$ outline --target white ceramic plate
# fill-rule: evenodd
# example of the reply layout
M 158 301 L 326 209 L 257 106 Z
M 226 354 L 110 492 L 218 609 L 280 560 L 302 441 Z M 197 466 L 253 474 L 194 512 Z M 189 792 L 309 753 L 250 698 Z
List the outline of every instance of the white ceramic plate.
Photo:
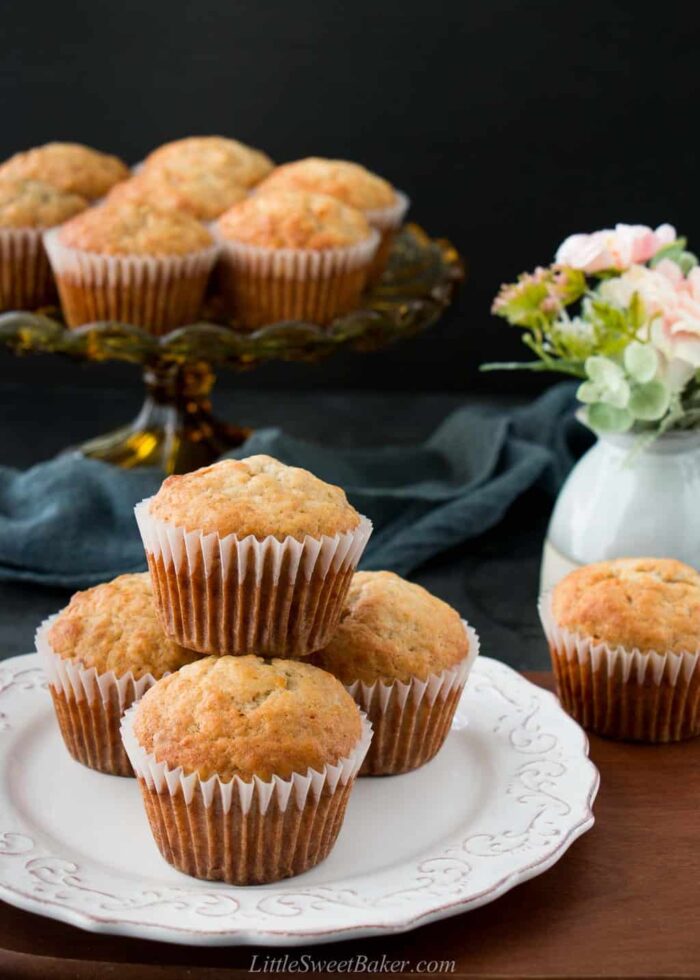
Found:
M 496 660 L 480 657 L 474 666 L 449 739 L 437 758 L 414 774 L 357 781 L 337 846 L 324 864 L 301 876 L 275 885 L 241 888 L 198 881 L 178 873 L 162 860 L 149 833 L 136 781 L 94 773 L 71 760 L 62 743 L 36 654 L 0 662 L 0 897 L 13 905 L 93 931 L 198 945 L 268 944 L 290 946 L 402 931 L 485 904 L 554 864 L 574 840 L 593 825 L 592 805 L 598 786 L 598 772 L 587 757 L 587 740 L 581 729 L 563 712 L 555 698 Z

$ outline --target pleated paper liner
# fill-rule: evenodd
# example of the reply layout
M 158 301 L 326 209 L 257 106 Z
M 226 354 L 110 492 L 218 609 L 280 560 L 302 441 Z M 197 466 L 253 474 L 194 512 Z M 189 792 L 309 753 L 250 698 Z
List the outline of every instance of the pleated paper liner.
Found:
M 242 326 L 254 329 L 263 325 L 286 320 L 301 320 L 324 326 L 335 318 L 358 307 L 380 239 L 379 233 L 373 229 L 367 239 L 351 246 L 323 249 L 277 249 L 250 245 L 219 237 L 221 251 L 218 268 L 218 282 L 230 314 L 236 317 Z
M 62 308 L 67 322 L 72 328 L 86 323 L 113 320 L 142 327 L 157 335 L 181 325 L 196 322 L 200 312 L 208 280 L 219 252 L 215 245 L 185 255 L 155 256 L 124 256 L 104 255 L 67 246 L 61 242 L 58 228 L 45 233 L 44 240 L 58 288 Z
M 391 685 L 378 680 L 370 685 L 357 681 L 346 688 L 372 723 L 374 734 L 367 756 L 360 772 L 361 776 L 395 775 L 417 769 L 435 756 L 446 740 L 467 678 L 479 651 L 479 640 L 475 631 L 464 621 L 469 644 L 469 654 L 456 666 L 431 675 L 423 680 L 414 677 L 410 682 L 394 681 Z
M 363 517 L 355 530 L 331 537 L 278 540 L 271 536 L 259 541 L 252 536 L 241 539 L 185 530 L 150 516 L 150 497 L 135 507 L 136 518 L 145 547 L 154 590 L 156 606 L 164 631 L 181 645 L 203 653 L 218 654 L 301 657 L 325 645 L 336 628 L 350 581 L 372 530 L 371 522 Z
M 371 283 L 380 277 L 386 267 L 396 233 L 401 226 L 410 205 L 410 199 L 400 191 L 395 191 L 396 199 L 394 204 L 384 208 L 369 210 L 363 212 L 370 225 L 380 233 L 380 240 L 368 277 Z
M 32 228 L 1 228 L 0 233 L 0 310 L 33 310 L 53 302 L 56 296 L 56 289 L 48 258 L 43 245 L 43 230 Z
M 36 633 L 36 649 L 47 677 L 59 727 L 66 746 L 73 758 L 87 767 L 111 775 L 134 776 L 121 739 L 120 724 L 124 711 L 144 694 L 157 680 L 150 673 L 136 679 L 131 672 L 118 677 L 112 671 L 99 674 L 95 668 L 86 668 L 55 653 L 48 639 L 48 633 L 55 619 L 55 615 L 42 622 Z
M 678 741 L 700 734 L 700 652 L 645 652 L 610 646 L 559 627 L 552 614 L 552 598 L 550 592 L 542 595 L 539 602 L 540 617 L 549 645 L 559 698 L 567 711 L 587 730 L 606 737 L 655 743 Z
M 133 733 L 136 704 L 123 716 L 122 729 L 123 742 L 139 781 L 146 812 L 156 844 L 165 860 L 182 872 L 201 879 L 222 881 L 235 885 L 257 885 L 276 881 L 304 872 L 327 858 L 338 836 L 352 787 L 372 736 L 371 724 L 362 717 L 362 734 L 353 753 L 321 771 L 310 770 L 284 779 L 275 776 L 267 782 L 256 777 L 249 783 L 237 777 L 223 783 L 217 775 L 203 781 L 194 773 L 186 774 L 181 767 L 171 769 L 143 749 Z

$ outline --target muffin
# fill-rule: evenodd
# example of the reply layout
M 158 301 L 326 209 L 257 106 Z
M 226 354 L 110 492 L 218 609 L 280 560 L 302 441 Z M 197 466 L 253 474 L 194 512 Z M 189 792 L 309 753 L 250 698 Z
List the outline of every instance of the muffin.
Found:
M 356 573 L 353 577 L 336 631 L 324 648 L 313 654 L 309 662 L 332 673 L 344 684 L 371 721 L 375 733 L 360 775 L 390 775 L 414 770 L 434 757 L 446 740 L 466 679 L 480 647 L 476 633 L 462 621 L 455 610 L 423 588 L 387 571 Z
M 380 238 L 360 212 L 328 196 L 296 191 L 254 194 L 231 208 L 217 221 L 216 232 L 221 248 L 219 267 L 221 289 L 228 312 L 237 319 L 241 327 L 253 329 L 264 324 L 287 320 L 302 320 L 325 326 L 336 317 L 357 307 Z
M 0 165 L 0 181 L 7 178 L 40 180 L 68 193 L 79 195 L 89 200 L 95 200 L 105 195 L 115 184 L 129 177 L 129 167 L 118 158 L 77 143 L 52 142 L 14 155 Z
M 371 728 L 341 684 L 330 675 L 307 664 L 276 659 L 270 662 L 251 656 L 205 658 L 158 682 L 125 716 L 122 728 L 124 743 L 136 773 L 153 835 L 163 857 L 180 871 L 199 878 L 239 885 L 263 884 L 300 874 L 326 858 L 339 834 L 352 785 L 371 737 Z
M 310 157 L 277 167 L 258 187 L 257 192 L 262 193 L 293 190 L 325 194 L 336 198 L 345 204 L 362 211 L 370 225 L 380 233 L 381 239 L 372 267 L 371 278 L 381 274 L 386 265 L 396 231 L 400 227 L 409 205 L 408 197 L 392 187 L 390 183 L 358 164 L 347 161 Z
M 130 179 L 117 185 L 108 196 L 107 201 L 129 201 L 143 204 L 163 210 L 184 211 L 200 221 L 212 221 L 234 204 L 247 196 L 248 190 L 239 183 L 234 173 L 227 172 L 217 175 L 205 170 L 194 169 L 190 172 L 173 172 L 165 168 L 143 169 Z
M 60 224 L 87 208 L 87 201 L 78 195 L 58 189 L 42 181 L 16 178 L 0 179 L 0 310 L 23 309 L 32 310 L 55 301 L 56 290 L 42 240 L 44 230 Z
M 222 180 L 227 184 L 231 179 L 246 190 L 253 187 L 270 173 L 274 165 L 267 155 L 236 140 L 218 136 L 184 138 L 162 145 L 148 155 L 143 164 L 142 171 L 166 173 L 176 179 L 180 176 L 187 180 L 195 174 L 208 175 L 213 183 Z
M 176 326 L 197 321 L 209 276 L 216 259 L 217 249 L 211 235 L 199 221 L 184 213 L 163 211 L 131 201 L 112 201 L 88 210 L 46 234 L 44 240 L 56 280 L 65 318 L 71 328 L 92 322 L 113 320 L 145 328 L 154 334 L 161 334 Z
M 205 653 L 303 656 L 326 644 L 336 626 L 351 578 L 371 531 L 371 523 L 356 512 L 340 488 L 327 484 L 305 470 L 285 465 L 268 456 L 259 455 L 240 460 L 227 459 L 187 474 L 167 477 L 156 495 L 141 502 L 135 510 L 154 584 L 155 598 L 162 625 L 168 635 L 182 645 Z
M 559 696 L 566 710 L 588 730 L 608 737 L 666 743 L 700 734 L 700 573 L 675 559 L 629 558 L 601 562 L 581 567 L 570 573 L 540 599 L 540 613 L 550 648 Z
M 156 616 L 150 577 L 147 573 L 123 575 L 111 581 L 75 594 L 66 608 L 43 623 L 37 632 L 37 650 L 42 659 L 62 736 L 71 755 L 84 765 L 105 773 L 128 776 L 133 774 L 120 738 L 120 718 L 124 711 L 161 677 L 197 659 L 198 655 L 182 648 L 166 638 Z

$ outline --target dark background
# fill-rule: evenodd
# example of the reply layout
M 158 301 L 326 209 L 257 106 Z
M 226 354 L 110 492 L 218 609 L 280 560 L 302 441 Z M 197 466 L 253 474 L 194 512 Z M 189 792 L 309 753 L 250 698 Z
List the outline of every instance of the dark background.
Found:
M 466 258 L 470 276 L 451 315 L 428 334 L 373 356 L 341 355 L 318 367 L 274 365 L 237 380 L 228 375 L 220 384 L 277 387 L 331 386 L 378 388 L 533 391 L 547 380 L 520 375 L 478 375 L 479 361 L 525 354 L 516 332 L 488 314 L 499 282 L 550 258 L 560 240 L 572 230 L 590 230 L 622 220 L 655 224 L 667 219 L 692 236 L 698 231 L 697 162 L 699 18 L 695 4 L 520 2 L 509 0 L 322 0 L 139 0 L 6 3 L 2 7 L 0 156 L 52 139 L 79 140 L 135 161 L 160 142 L 190 134 L 222 133 L 259 146 L 281 161 L 313 153 L 356 159 L 389 178 L 413 197 L 413 216 L 433 234 L 450 237 Z M 137 384 L 136 369 L 119 365 L 80 367 L 51 358 L 17 359 L 0 353 L 0 378 L 36 383 L 38 396 L 48 384 Z

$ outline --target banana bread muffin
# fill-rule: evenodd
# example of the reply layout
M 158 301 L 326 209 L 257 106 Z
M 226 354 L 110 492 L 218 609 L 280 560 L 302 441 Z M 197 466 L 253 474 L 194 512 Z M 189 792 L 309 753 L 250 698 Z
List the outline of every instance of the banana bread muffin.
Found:
M 283 320 L 307 320 L 322 325 L 357 306 L 366 282 L 369 267 L 377 248 L 378 236 L 360 212 L 329 196 L 296 191 L 254 194 L 222 214 L 215 228 L 222 248 L 220 263 L 222 292 L 229 311 L 243 326 L 251 328 Z
M 45 242 L 58 287 L 64 313 L 70 326 L 105 320 L 116 320 L 145 328 L 157 334 L 197 319 L 217 250 L 211 235 L 200 222 L 185 213 L 163 211 L 132 201 L 111 201 L 86 211 L 45 235 Z
M 408 582 L 392 572 L 357 572 L 353 577 L 337 629 L 326 646 L 311 656 L 310 662 L 332 673 L 348 687 L 375 727 L 373 741 L 361 774 L 382 775 L 410 771 L 430 760 L 439 750 L 446 738 L 470 668 L 478 652 L 478 640 L 453 608 L 418 585 Z
M 90 200 L 94 200 L 103 196 L 117 183 L 129 177 L 129 167 L 118 158 L 77 143 L 53 142 L 16 154 L 0 165 L 0 178 L 40 180 L 66 192 L 80 195 Z
M 311 157 L 278 166 L 259 186 L 257 192 L 289 190 L 312 192 L 333 196 L 345 204 L 364 212 L 385 208 L 395 204 L 395 192 L 390 183 L 358 164 L 342 160 Z
M 675 559 L 623 558 L 584 566 L 568 574 L 539 605 L 549 643 L 560 697 L 566 708 L 586 727 L 602 735 L 656 742 L 674 740 L 700 734 L 700 573 Z
M 274 165 L 267 155 L 236 140 L 219 136 L 200 136 L 181 139 L 162 145 L 150 153 L 143 163 L 143 171 L 164 173 L 174 180 L 181 178 L 188 180 L 197 175 L 208 178 L 214 183 L 221 181 L 225 187 L 232 182 L 246 189 L 250 189 L 270 173 Z
M 156 616 L 150 577 L 147 573 L 123 575 L 111 581 L 75 594 L 66 608 L 42 625 L 37 635 L 37 647 L 45 666 L 58 721 L 65 743 L 72 756 L 85 765 L 103 772 L 120 775 L 133 775 L 121 742 L 119 726 L 121 716 L 128 706 L 159 678 L 195 660 L 199 656 L 175 644 L 165 636 Z
M 60 190 L 42 181 L 16 178 L 0 179 L 0 310 L 19 309 L 32 310 L 52 302 L 56 298 L 55 286 L 42 240 L 43 231 L 61 223 L 87 208 L 87 201 L 78 195 Z
M 117 185 L 108 196 L 108 200 L 138 202 L 164 210 L 184 211 L 200 221 L 212 221 L 235 203 L 246 197 L 248 193 L 246 187 L 240 184 L 234 174 L 225 173 L 218 176 L 208 171 L 198 171 L 174 173 L 164 168 L 144 169 L 129 180 Z
M 286 465 L 269 456 L 257 455 L 241 460 L 226 459 L 191 473 L 167 477 L 151 502 L 150 512 L 153 517 L 189 530 L 198 529 L 204 534 L 215 533 L 222 537 L 232 534 L 241 539 L 250 535 L 259 540 L 272 536 L 281 541 L 290 536 L 302 542 L 307 535 L 318 539 L 325 534 L 331 536 L 356 529 L 360 523 L 360 515 L 348 502 L 344 491 L 339 487 L 326 483 L 304 469 Z
M 124 741 L 136 771 L 152 831 L 163 857 L 178 869 L 196 877 L 242 885 L 266 883 L 303 872 L 326 857 L 338 836 L 352 784 L 368 743 L 369 729 L 352 699 L 333 676 L 306 664 L 276 659 L 268 662 L 252 655 L 243 657 L 208 657 L 157 683 L 128 715 L 123 724 Z M 180 780 L 165 780 L 165 774 L 180 769 Z
M 408 207 L 408 198 L 393 188 L 389 182 L 356 163 L 340 160 L 310 157 L 279 166 L 258 186 L 256 193 L 262 193 L 295 190 L 329 195 L 362 212 L 371 226 L 377 229 L 382 238 L 373 265 L 373 272 L 381 272 L 386 264 L 396 230 L 400 226 Z
M 349 583 L 371 531 L 371 524 L 354 510 L 340 488 L 329 485 L 303 469 L 287 466 L 268 456 L 261 455 L 239 460 L 224 460 L 194 472 L 167 478 L 158 493 L 137 506 L 136 513 L 154 583 L 156 603 L 164 630 L 182 645 L 203 652 L 241 655 L 254 651 L 262 655 L 302 656 L 323 645 L 335 628 Z

